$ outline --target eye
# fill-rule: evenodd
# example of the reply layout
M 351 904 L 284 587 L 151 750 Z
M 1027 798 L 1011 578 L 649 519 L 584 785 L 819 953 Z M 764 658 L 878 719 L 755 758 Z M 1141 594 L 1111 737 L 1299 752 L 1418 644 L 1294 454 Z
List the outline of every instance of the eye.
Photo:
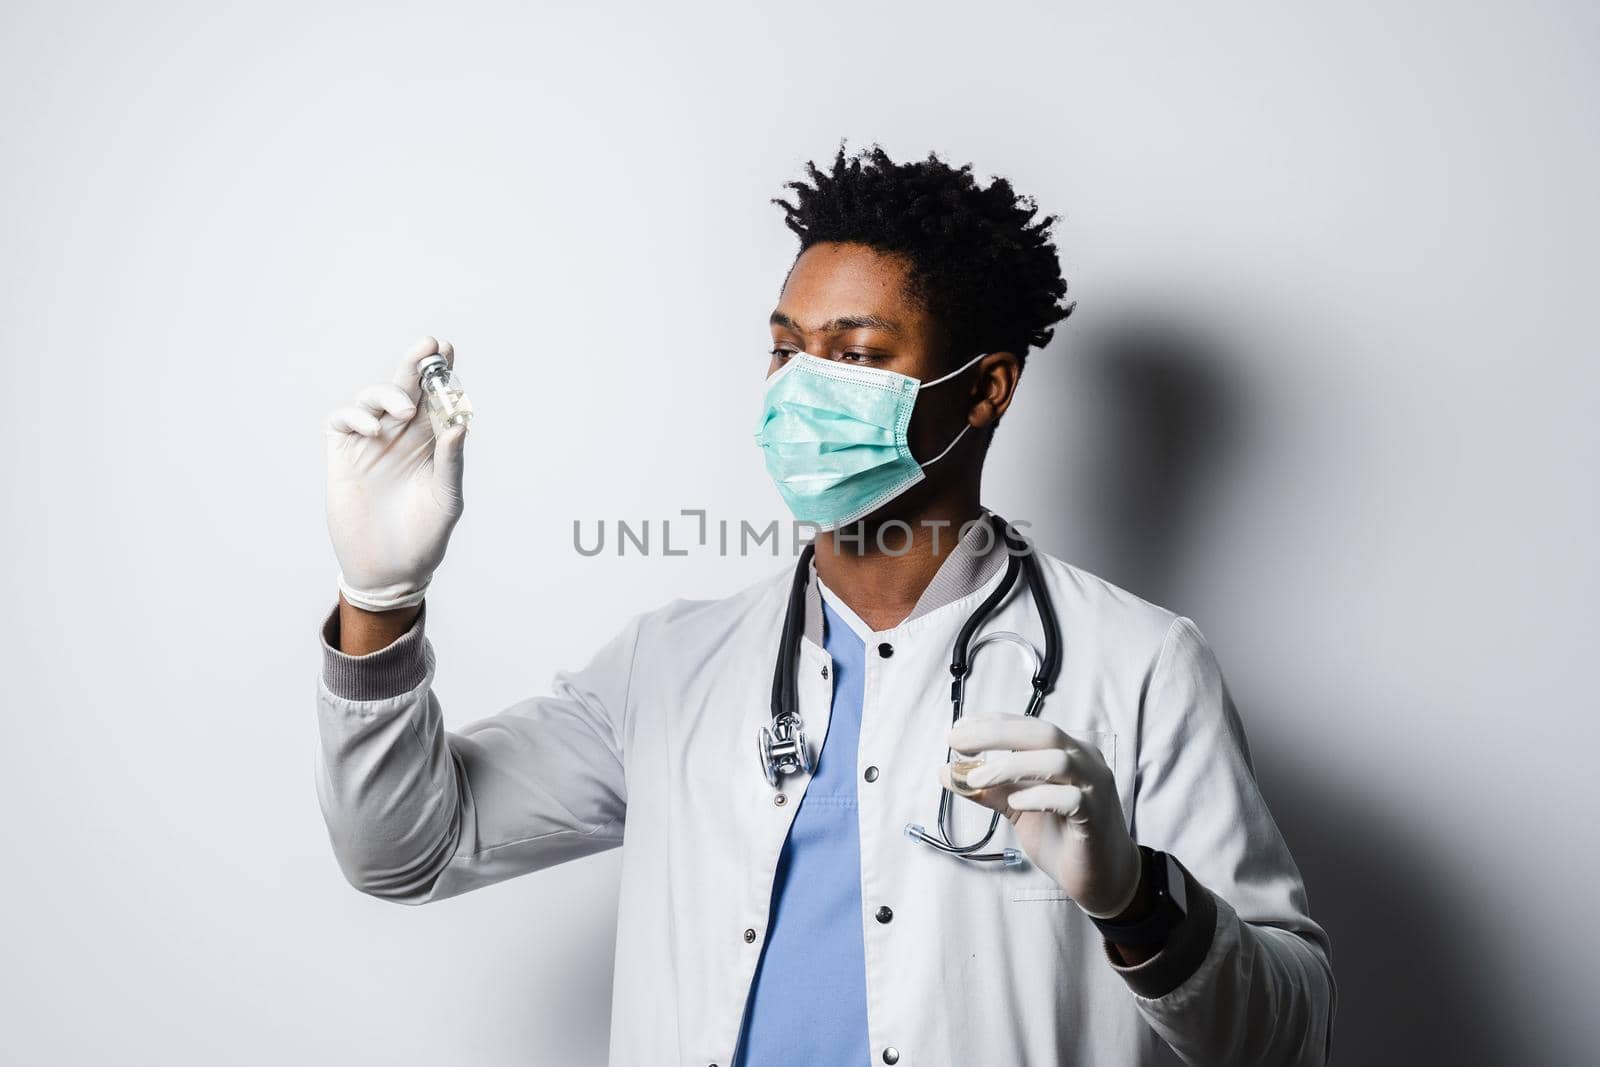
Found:
M 869 353 L 846 351 L 841 354 L 841 361 L 857 363 L 866 363 L 871 361 L 872 357 Z
M 775 348 L 771 350 L 770 355 L 775 358 L 781 360 L 785 360 L 794 354 L 793 350 L 781 348 Z

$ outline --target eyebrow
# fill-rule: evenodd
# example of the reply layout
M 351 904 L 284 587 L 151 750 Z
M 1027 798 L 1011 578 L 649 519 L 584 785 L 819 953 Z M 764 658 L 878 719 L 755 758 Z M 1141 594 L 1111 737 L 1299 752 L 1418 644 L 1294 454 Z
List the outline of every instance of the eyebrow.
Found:
M 853 315 L 837 317 L 817 327 L 817 333 L 834 333 L 857 329 L 876 329 L 893 334 L 900 334 L 900 327 L 895 322 L 875 315 Z M 789 329 L 799 333 L 804 332 L 795 321 L 783 312 L 775 310 L 770 316 L 769 324 Z

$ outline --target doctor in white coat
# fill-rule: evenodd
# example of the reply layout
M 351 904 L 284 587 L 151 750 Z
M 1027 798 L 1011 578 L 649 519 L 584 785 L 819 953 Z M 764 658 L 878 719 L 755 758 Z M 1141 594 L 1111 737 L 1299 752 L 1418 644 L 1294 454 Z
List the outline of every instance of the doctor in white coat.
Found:
M 328 419 L 328 522 L 341 571 L 339 600 L 323 624 L 316 787 L 338 864 L 356 889 L 397 903 L 429 903 L 606 848 L 623 848 L 609 1062 L 620 1065 L 842 1064 L 967 1065 L 1325 1064 L 1336 993 L 1326 934 L 1309 915 L 1303 882 L 1257 787 L 1242 725 L 1217 662 L 1195 622 L 1029 546 L 981 506 L 983 455 L 1017 388 L 1026 357 L 1070 311 L 1047 219 L 1002 178 L 985 185 L 935 157 L 899 165 L 875 147 L 789 183 L 795 202 L 777 201 L 801 244 L 773 312 L 766 384 L 750 379 L 756 444 L 794 516 L 816 528 L 812 557 L 722 601 L 678 600 L 634 618 L 580 671 L 558 674 L 550 690 L 450 732 L 433 686 L 437 664 L 425 631 L 425 592 L 462 510 L 464 426 L 435 436 L 419 406 L 418 363 L 453 349 L 428 337 L 406 354 L 393 380 L 369 387 Z M 952 726 L 952 654 L 976 616 L 962 715 Z M 988 843 L 964 857 L 928 842 L 976 843 L 993 826 Z M 1053 647 L 1058 661 L 1048 684 L 1032 687 Z M 774 718 L 786 684 L 795 722 Z

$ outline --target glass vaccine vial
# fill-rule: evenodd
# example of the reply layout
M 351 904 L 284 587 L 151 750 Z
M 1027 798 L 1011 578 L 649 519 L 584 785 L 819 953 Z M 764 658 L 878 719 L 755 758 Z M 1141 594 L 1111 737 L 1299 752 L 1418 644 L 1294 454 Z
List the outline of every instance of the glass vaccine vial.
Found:
M 969 784 L 967 777 L 974 771 L 983 766 L 985 761 L 981 758 L 964 758 L 951 761 L 950 766 L 950 776 L 953 784 L 958 791 L 969 794 L 979 791 Z
M 452 370 L 443 356 L 435 354 L 424 359 L 419 365 L 420 393 L 435 436 L 439 436 L 452 426 L 465 425 L 471 421 L 474 412 L 461 380 Z

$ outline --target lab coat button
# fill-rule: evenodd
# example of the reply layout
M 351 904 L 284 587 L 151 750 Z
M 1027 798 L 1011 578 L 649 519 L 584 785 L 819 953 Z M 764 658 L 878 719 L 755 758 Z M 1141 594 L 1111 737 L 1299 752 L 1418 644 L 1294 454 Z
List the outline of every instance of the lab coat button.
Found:
M 890 1046 L 885 1048 L 882 1054 L 882 1058 L 884 1063 L 892 1065 L 898 1063 L 900 1056 L 898 1050 L 894 1047 Z
M 881 906 L 876 912 L 875 916 L 878 922 L 882 924 L 886 924 L 892 921 L 893 913 L 889 907 L 885 906 Z
M 787 804 L 787 797 L 785 793 L 780 792 L 774 795 L 774 805 L 781 807 Z
M 875 782 L 879 776 L 879 769 L 876 765 L 867 767 L 864 773 L 864 777 L 867 782 Z
M 747 928 L 743 934 L 744 941 L 747 943 L 753 943 L 756 938 L 756 931 L 752 928 Z
M 886 659 L 890 657 L 894 654 L 894 649 L 892 645 L 888 643 L 881 643 L 878 647 L 878 653 L 880 657 Z

